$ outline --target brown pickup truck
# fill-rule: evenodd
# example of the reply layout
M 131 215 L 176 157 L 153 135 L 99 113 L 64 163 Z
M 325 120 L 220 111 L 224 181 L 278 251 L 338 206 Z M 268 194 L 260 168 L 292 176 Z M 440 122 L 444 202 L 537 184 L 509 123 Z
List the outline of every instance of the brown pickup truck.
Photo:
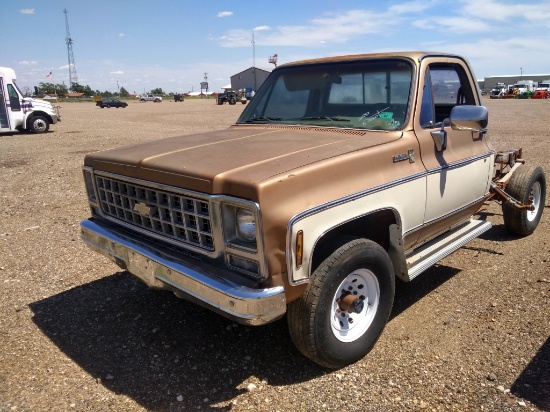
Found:
M 334 369 L 356 361 L 368 353 L 382 332 L 392 309 L 396 278 L 406 282 L 490 228 L 492 223 L 472 217 L 491 199 L 502 203 L 505 226 L 513 235 L 530 235 L 538 225 L 545 203 L 546 179 L 541 167 L 525 165 L 521 149 L 497 152 L 491 147 L 487 134 L 488 112 L 482 105 L 474 74 L 464 57 L 440 53 L 410 52 L 331 57 L 282 65 L 273 71 L 234 125 L 226 130 L 170 138 L 86 155 L 83 173 L 92 217 L 81 222 L 81 237 L 87 244 L 154 288 L 167 289 L 246 325 L 262 325 L 287 315 L 290 334 L 298 349 L 312 361 Z

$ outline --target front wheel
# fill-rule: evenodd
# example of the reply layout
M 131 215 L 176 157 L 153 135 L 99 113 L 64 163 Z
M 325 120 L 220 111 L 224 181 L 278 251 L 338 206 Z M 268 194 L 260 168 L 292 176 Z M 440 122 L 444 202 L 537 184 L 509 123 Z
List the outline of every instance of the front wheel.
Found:
M 30 122 L 28 126 L 28 130 L 32 133 L 44 133 L 48 132 L 49 128 L 49 123 L 47 119 L 45 117 L 41 116 L 35 116 L 30 119 Z
M 539 166 L 521 166 L 512 175 L 505 191 L 514 198 L 524 204 L 533 204 L 534 210 L 520 210 L 507 203 L 503 203 L 502 207 L 505 226 L 509 232 L 516 235 L 525 236 L 532 234 L 538 225 L 542 215 L 545 204 L 546 188 L 546 181 L 543 169 Z
M 302 354 L 319 365 L 331 368 L 339 368 L 357 361 L 365 356 L 371 349 L 382 333 L 391 312 L 395 290 L 395 279 L 392 263 L 386 251 L 376 243 L 365 239 L 354 239 L 339 247 L 319 265 L 313 274 L 305 291 L 299 299 L 291 303 L 288 308 L 288 321 L 289 331 L 293 341 Z

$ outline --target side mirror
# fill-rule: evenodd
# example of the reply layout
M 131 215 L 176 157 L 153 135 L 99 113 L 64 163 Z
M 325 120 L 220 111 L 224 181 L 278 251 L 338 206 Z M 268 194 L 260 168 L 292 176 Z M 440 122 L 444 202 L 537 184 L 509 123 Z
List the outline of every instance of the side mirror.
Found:
M 472 132 L 480 133 L 480 138 L 487 131 L 488 117 L 488 112 L 487 108 L 483 106 L 465 105 L 457 105 L 451 110 L 450 117 L 442 122 L 441 129 L 430 132 L 437 151 L 440 152 L 446 150 L 447 142 L 447 132 L 445 131 L 445 127 L 450 125 L 453 130 L 471 131 Z
M 465 105 L 457 105 L 451 111 L 449 121 L 453 130 L 463 130 L 484 133 L 486 130 L 488 123 L 488 112 L 487 108 L 483 106 Z

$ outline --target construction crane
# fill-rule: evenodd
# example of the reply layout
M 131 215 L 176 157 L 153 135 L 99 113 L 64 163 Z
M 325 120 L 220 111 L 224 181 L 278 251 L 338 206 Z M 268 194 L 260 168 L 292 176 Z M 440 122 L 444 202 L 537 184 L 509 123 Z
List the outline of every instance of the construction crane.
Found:
M 69 76 L 69 81 L 70 87 L 78 83 L 77 75 L 72 46 L 73 42 L 69 29 L 68 14 L 68 10 L 65 8 L 63 12 L 65 13 L 66 33 L 66 40 L 68 56 Z
M 275 65 L 276 68 L 277 66 L 277 60 L 278 56 L 279 55 L 275 54 L 274 55 L 269 57 L 269 63 L 271 63 Z

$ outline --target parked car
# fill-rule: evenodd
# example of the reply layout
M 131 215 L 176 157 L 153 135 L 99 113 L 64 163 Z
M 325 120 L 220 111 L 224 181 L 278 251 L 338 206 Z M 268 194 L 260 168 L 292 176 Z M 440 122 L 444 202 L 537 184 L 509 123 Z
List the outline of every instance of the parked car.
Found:
M 106 98 L 96 102 L 96 105 L 102 108 L 106 108 L 105 107 L 109 108 L 114 107 L 118 108 L 120 107 L 124 108 L 128 106 L 128 104 L 117 99 L 113 98 Z
M 150 93 L 139 96 L 139 100 L 140 102 L 151 101 L 156 102 L 160 102 L 162 101 L 162 97 L 161 96 L 157 96 Z

